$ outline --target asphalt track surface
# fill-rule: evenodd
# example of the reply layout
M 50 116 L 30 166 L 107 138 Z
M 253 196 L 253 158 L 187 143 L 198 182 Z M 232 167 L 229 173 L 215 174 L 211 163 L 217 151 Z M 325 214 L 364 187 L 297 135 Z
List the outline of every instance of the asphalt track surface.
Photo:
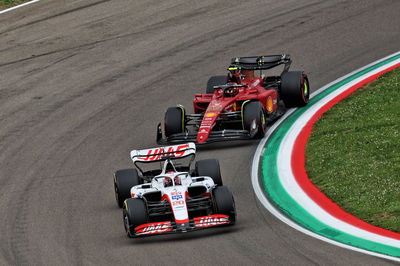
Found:
M 292 70 L 307 70 L 313 90 L 355 69 L 399 50 L 400 44 L 400 0 L 324 1 L 285 0 L 281 1 L 187 1 L 183 0 L 145 1 L 43 1 L 0 15 L 0 265 L 84 265 L 151 264 L 288 265 L 391 265 L 388 261 L 336 247 L 297 232 L 279 221 L 262 207 L 253 193 L 250 181 L 250 168 L 257 141 L 214 144 L 200 149 L 198 159 L 214 157 L 220 160 L 225 184 L 233 191 L 237 203 L 238 221 L 237 226 L 178 235 L 170 235 L 130 240 L 124 234 L 121 213 L 113 199 L 112 171 L 131 166 L 129 150 L 155 146 L 155 128 L 167 107 L 182 103 L 191 111 L 192 94 L 203 91 L 208 77 L 214 74 L 223 74 L 231 57 L 280 53 L 290 53 L 293 59 Z

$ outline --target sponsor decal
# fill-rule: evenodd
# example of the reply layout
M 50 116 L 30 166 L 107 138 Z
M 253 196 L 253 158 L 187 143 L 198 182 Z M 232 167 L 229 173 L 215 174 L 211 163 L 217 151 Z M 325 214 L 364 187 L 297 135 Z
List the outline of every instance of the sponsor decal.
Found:
M 260 83 L 260 79 L 259 81 L 258 79 L 251 85 L 255 87 L 256 86 Z
M 183 200 L 176 200 L 178 201 L 173 201 L 172 204 L 173 206 L 184 205 L 185 203 L 185 201 Z
M 176 157 L 182 157 L 185 153 L 185 151 L 181 151 L 190 147 L 187 143 L 183 145 L 174 146 L 168 147 L 167 151 L 163 149 L 165 148 L 161 148 L 149 149 L 147 152 L 147 156 L 137 158 L 140 160 L 147 161 L 159 160 L 160 159 L 168 153 L 168 155 L 172 155 Z M 149 155 L 154 155 L 152 156 Z
M 205 114 L 205 117 L 214 117 L 217 115 L 213 112 L 209 112 Z
M 209 106 L 207 110 L 208 111 L 218 111 L 222 110 L 222 105 L 219 103 L 214 103 L 213 106 Z M 222 94 L 222 91 L 221 92 Z
M 172 230 L 172 227 L 170 222 L 168 221 L 165 222 L 153 223 L 144 224 L 139 226 L 135 228 L 135 234 L 137 235 L 152 234 L 168 232 Z
M 266 107 L 268 112 L 271 113 L 273 110 L 273 101 L 271 96 L 268 96 L 266 102 Z
M 194 218 L 195 227 L 201 228 L 202 227 L 207 227 L 221 225 L 230 223 L 229 222 L 229 218 L 227 215 L 223 215 L 217 214 L 215 215 L 211 215 L 207 216 L 199 217 Z
M 174 191 L 172 192 L 171 193 L 171 202 L 172 200 L 171 204 L 174 206 L 179 205 L 184 205 L 185 203 L 185 201 L 183 199 L 183 193 L 179 191 Z
M 173 195 L 171 196 L 172 200 L 178 200 L 183 199 L 183 196 L 181 195 Z
M 210 127 L 212 126 L 208 124 L 207 125 L 203 125 L 203 123 L 200 128 L 200 130 L 204 130 L 208 132 Z

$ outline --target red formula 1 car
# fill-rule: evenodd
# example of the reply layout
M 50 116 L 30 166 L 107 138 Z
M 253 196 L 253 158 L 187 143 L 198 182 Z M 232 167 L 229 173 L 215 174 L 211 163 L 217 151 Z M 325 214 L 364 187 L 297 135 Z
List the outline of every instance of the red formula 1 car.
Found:
M 199 144 L 210 142 L 226 140 L 259 138 L 265 134 L 267 125 L 285 113 L 286 109 L 292 107 L 302 107 L 308 103 L 310 88 L 307 74 L 302 71 L 289 71 L 291 60 L 289 55 L 276 55 L 233 58 L 227 76 L 213 76 L 208 81 L 206 93 L 202 94 L 196 94 L 193 102 L 194 114 L 187 114 L 183 106 L 171 107 L 165 112 L 164 127 L 164 133 L 160 123 L 157 129 L 157 140 L 158 144 L 169 143 L 177 143 L 193 141 Z M 273 68 L 279 65 L 284 65 L 284 69 L 280 76 L 265 76 L 261 71 Z M 259 75 L 254 74 L 258 69 Z

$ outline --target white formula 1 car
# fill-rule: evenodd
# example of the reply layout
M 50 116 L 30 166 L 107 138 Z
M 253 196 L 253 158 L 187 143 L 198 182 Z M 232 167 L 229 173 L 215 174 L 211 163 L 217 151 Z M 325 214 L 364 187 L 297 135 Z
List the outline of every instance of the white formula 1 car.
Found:
M 209 159 L 197 161 L 193 170 L 189 168 L 195 156 L 196 148 L 194 143 L 183 144 L 149 149 L 131 151 L 131 157 L 137 169 L 126 169 L 116 171 L 114 175 L 114 187 L 117 204 L 123 208 L 123 216 L 124 226 L 128 237 L 133 237 L 166 233 L 187 232 L 216 226 L 233 225 L 236 220 L 236 213 L 234 199 L 229 189 L 222 184 L 219 163 L 217 159 Z M 153 164 L 159 165 L 154 169 L 144 169 Z

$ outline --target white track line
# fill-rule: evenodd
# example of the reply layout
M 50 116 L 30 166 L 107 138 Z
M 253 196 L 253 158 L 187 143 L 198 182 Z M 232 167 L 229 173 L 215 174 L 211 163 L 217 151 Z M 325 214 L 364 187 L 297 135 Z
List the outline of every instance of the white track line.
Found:
M 318 239 L 337 246 L 358 252 L 374 256 L 383 258 L 394 261 L 400 262 L 400 259 L 385 255 L 358 248 L 335 241 L 317 234 L 300 226 L 296 223 L 289 219 L 278 210 L 267 198 L 264 193 L 264 191 L 261 187 L 259 177 L 259 166 L 260 158 L 263 153 L 265 145 L 268 139 L 275 130 L 293 111 L 291 110 L 285 115 L 277 121 L 275 123 L 267 132 L 264 138 L 260 142 L 256 150 L 253 160 L 251 174 L 251 179 L 254 191 L 257 197 L 264 207 L 272 214 L 280 220 L 289 226 L 305 234 Z M 352 72 L 329 83 L 311 94 L 311 97 L 313 97 L 326 89 L 331 86 L 355 74 L 387 59 L 394 56 L 400 54 L 400 52 L 397 52 L 386 57 L 378 60 L 367 65 Z
M 359 238 L 395 247 L 400 249 L 400 241 L 395 239 L 383 236 L 370 232 L 347 223 L 335 217 L 327 212 L 311 199 L 298 184 L 292 171 L 291 162 L 291 157 L 295 141 L 303 128 L 316 112 L 324 106 L 331 100 L 340 94 L 346 91 L 353 86 L 363 80 L 395 65 L 399 63 L 400 59 L 399 59 L 375 69 L 352 81 L 346 84 L 329 94 L 314 105 L 299 117 L 286 134 L 281 143 L 277 158 L 279 177 L 284 188 L 292 198 L 307 210 L 310 214 L 323 223 L 338 230 Z
M 0 14 L 2 14 L 13 10 L 27 5 L 37 2 L 41 1 L 39 0 L 33 0 L 28 2 L 15 6 L 14 6 L 10 8 L 0 11 Z

